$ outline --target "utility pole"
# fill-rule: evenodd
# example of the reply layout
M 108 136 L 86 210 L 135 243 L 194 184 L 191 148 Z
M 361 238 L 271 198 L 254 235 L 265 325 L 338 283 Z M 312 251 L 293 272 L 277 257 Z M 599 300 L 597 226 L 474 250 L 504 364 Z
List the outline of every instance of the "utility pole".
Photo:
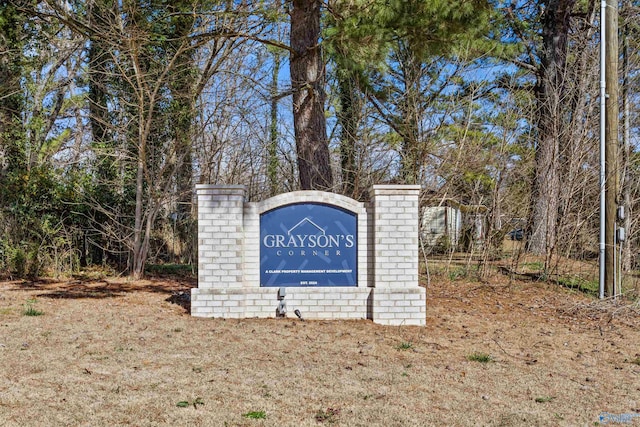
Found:
M 606 90 L 607 94 L 605 104 L 605 168 L 606 172 L 605 183 L 605 273 L 605 294 L 609 297 L 615 295 L 618 288 L 617 283 L 620 279 L 615 275 L 619 270 L 617 266 L 620 258 L 616 256 L 616 224 L 619 193 L 618 140 L 619 115 L 618 94 L 618 62 L 619 58 L 618 35 L 618 0 L 607 0 L 605 18 L 606 45 L 605 66 Z
M 630 32 L 629 28 L 630 24 L 630 19 L 628 15 L 631 11 L 631 0 L 625 0 L 623 3 L 623 16 L 625 16 L 622 45 L 623 64 L 622 73 L 622 94 L 623 116 L 623 144 L 624 148 L 623 157 L 623 165 L 622 186 L 623 200 L 625 212 L 624 223 L 624 228 L 627 235 L 630 235 L 631 227 L 631 203 L 630 158 L 631 153 L 630 144 L 630 118 L 629 77 L 630 73 L 629 58 L 630 53 L 629 42 Z M 624 244 L 623 253 L 621 261 L 622 265 L 622 271 L 629 271 L 631 268 L 631 244 Z

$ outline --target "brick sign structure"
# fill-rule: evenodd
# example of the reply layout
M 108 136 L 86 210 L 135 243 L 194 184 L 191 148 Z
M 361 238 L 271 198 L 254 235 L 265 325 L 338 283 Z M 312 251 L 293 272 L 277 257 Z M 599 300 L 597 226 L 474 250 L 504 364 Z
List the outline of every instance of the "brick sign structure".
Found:
M 298 309 L 306 319 L 370 319 L 377 323 L 391 325 L 424 325 L 426 320 L 426 290 L 418 285 L 419 186 L 382 185 L 372 186 L 370 203 L 365 204 L 337 194 L 317 191 L 299 191 L 279 195 L 261 202 L 246 203 L 244 186 L 197 185 L 196 190 L 198 205 L 198 238 L 199 252 L 198 285 L 191 293 L 191 311 L 193 316 L 230 318 L 275 317 L 283 295 L 288 312 Z

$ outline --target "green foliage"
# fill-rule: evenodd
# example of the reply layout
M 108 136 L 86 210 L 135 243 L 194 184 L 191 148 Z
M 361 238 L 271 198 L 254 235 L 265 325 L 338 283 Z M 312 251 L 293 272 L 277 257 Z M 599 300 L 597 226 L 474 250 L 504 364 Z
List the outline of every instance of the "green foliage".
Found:
M 460 95 L 473 96 L 465 81 L 471 81 L 462 70 L 489 51 L 498 49 L 502 45 L 489 37 L 495 11 L 487 1 L 435 1 L 425 2 L 420 0 L 366 1 L 345 1 L 335 1 L 325 34 L 325 46 L 335 64 L 338 81 L 356 81 L 359 90 L 368 94 L 388 125 L 400 140 L 399 147 L 389 146 L 398 151 L 401 162 L 399 177 L 402 182 L 416 184 L 422 181 L 423 171 L 431 166 L 435 152 L 433 133 L 438 127 L 437 121 L 446 122 L 456 112 L 450 107 L 464 109 L 459 100 L 449 101 Z M 465 179 L 475 181 L 482 180 L 485 186 L 492 187 L 494 178 L 485 174 L 476 174 Z M 344 98 L 345 90 L 340 84 L 340 98 Z M 339 124 L 343 127 L 350 125 L 344 118 Z
M 398 40 L 402 40 L 415 48 L 419 57 L 423 59 L 438 55 L 457 54 L 459 47 L 468 47 L 470 43 L 478 46 L 485 53 L 490 20 L 493 11 L 488 2 L 482 0 L 466 1 L 457 0 L 448 1 L 395 0 L 386 2 L 361 0 L 351 1 L 343 0 L 335 2 L 332 8 L 333 13 L 327 23 L 324 36 L 327 50 L 334 60 L 343 63 L 344 68 L 361 72 L 382 70 L 386 59 Z
M 536 397 L 535 400 L 536 403 L 547 403 L 552 401 L 556 398 L 552 396 L 542 396 L 540 397 Z
M 35 307 L 27 306 L 23 312 L 23 315 L 28 316 L 39 316 L 44 314 L 45 313 L 41 311 L 34 308 Z
M 596 297 L 599 295 L 599 283 L 597 279 L 589 279 L 579 276 L 571 275 L 573 276 L 561 276 L 556 279 L 556 282 L 560 285 L 572 289 L 577 290 L 591 296 Z
M 489 363 L 494 361 L 493 357 L 490 355 L 486 353 L 480 352 L 475 352 L 467 356 L 468 361 L 473 361 L 481 363 Z
M 266 412 L 264 411 L 251 411 L 241 415 L 245 418 L 252 419 L 266 419 L 267 417 Z
M 403 342 L 396 346 L 396 349 L 401 350 L 408 350 L 413 349 L 413 343 L 411 342 Z
M 32 317 L 39 316 L 43 315 L 45 313 L 42 311 L 38 310 L 32 306 L 35 304 L 36 300 L 29 300 L 25 305 L 23 312 L 23 315 Z
M 16 245 L 6 240 L 0 242 L 0 266 L 5 265 L 9 274 L 15 278 L 33 278 L 37 277 L 40 270 L 40 264 L 37 247 L 32 244 L 22 242 Z
M 524 262 L 523 267 L 536 272 L 541 272 L 544 268 L 544 263 L 539 261 L 538 261 L 533 262 L 525 263 Z
M 450 281 L 463 280 L 476 280 L 479 272 L 479 264 L 464 265 L 460 265 L 452 264 L 451 265 L 447 265 L 445 269 L 446 275 Z
M 55 137 L 44 140 L 42 145 L 38 151 L 37 157 L 40 164 L 44 163 L 48 161 L 53 155 L 57 153 L 65 142 L 70 138 L 71 134 L 71 130 L 67 128 L 57 135 Z
M 41 268 L 39 256 L 39 250 L 34 246 L 32 246 L 29 251 L 27 255 L 27 264 L 28 262 L 27 276 L 31 278 L 36 278 L 40 275 Z
M 196 397 L 193 401 L 187 401 L 189 400 L 181 401 L 177 402 L 176 405 L 177 407 L 184 408 L 192 406 L 196 409 L 197 409 L 199 405 L 204 405 L 204 401 L 200 397 Z
M 467 278 L 468 274 L 467 268 L 463 266 L 457 266 L 453 268 L 449 268 L 448 273 L 449 280 L 453 281 Z
M 385 66 L 384 62 L 391 45 L 391 36 L 383 30 L 385 14 L 388 10 L 380 2 L 351 1 L 353 2 L 340 1 L 335 3 L 335 14 L 330 15 L 324 31 L 325 49 L 332 59 L 338 63 L 340 69 L 348 73 L 354 73 L 364 78 L 368 67 L 381 72 Z
M 16 127 L 10 126 L 10 118 L 18 116 L 21 112 L 20 108 L 23 100 L 19 87 L 26 58 L 23 54 L 23 49 L 28 38 L 26 34 L 29 26 L 29 20 L 22 8 L 28 5 L 29 1 L 23 0 L 10 1 L 2 0 L 0 4 L 0 50 L 2 54 L 0 61 L 0 106 L 0 132 L 4 133 L 0 137 L 0 144 L 6 138 L 15 138 L 18 134 Z M 17 106 L 18 110 L 11 111 Z
M 24 278 L 26 272 L 27 258 L 22 248 L 19 247 L 15 248 L 9 248 L 9 264 L 11 269 L 15 275 L 19 278 Z
M 63 271 L 71 271 L 78 268 L 77 252 L 73 248 L 75 231 L 83 224 L 83 207 L 75 207 L 81 197 L 78 190 L 85 175 L 72 170 L 63 171 L 54 167 L 48 162 L 27 170 L 22 169 L 13 171 L 8 175 L 2 198 L 4 202 L 0 207 L 0 225 L 8 230 L 1 243 L 0 263 L 4 262 L 16 277 L 37 277 L 45 270 L 51 269 L 57 274 Z

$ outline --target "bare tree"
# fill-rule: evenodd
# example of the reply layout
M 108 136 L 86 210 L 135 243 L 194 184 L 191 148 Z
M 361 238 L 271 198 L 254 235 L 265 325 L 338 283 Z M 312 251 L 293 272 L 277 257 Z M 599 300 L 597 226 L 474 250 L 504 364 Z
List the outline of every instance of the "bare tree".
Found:
M 95 133 L 114 148 L 104 152 L 110 159 L 106 166 L 110 177 L 118 181 L 125 203 L 124 211 L 116 204 L 108 206 L 97 203 L 94 207 L 120 235 L 119 240 L 131 251 L 130 271 L 135 278 L 143 275 L 156 220 L 161 210 L 171 204 L 183 207 L 190 203 L 191 185 L 191 128 L 195 115 L 196 102 L 213 74 L 217 73 L 242 32 L 236 25 L 248 23 L 237 10 L 228 10 L 224 4 L 214 14 L 201 14 L 201 3 L 177 2 L 167 10 L 151 10 L 134 2 L 111 3 L 108 8 L 97 1 L 88 16 L 73 13 L 66 5 L 51 2 L 56 17 L 75 31 L 91 39 L 90 62 L 92 66 L 92 117 Z M 127 195 L 133 193 L 133 202 Z M 121 141 L 115 145 L 110 141 Z

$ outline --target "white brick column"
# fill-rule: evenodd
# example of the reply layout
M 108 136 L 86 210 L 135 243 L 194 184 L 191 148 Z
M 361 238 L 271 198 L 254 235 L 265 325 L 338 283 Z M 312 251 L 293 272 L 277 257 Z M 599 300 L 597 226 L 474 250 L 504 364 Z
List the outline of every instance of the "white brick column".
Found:
M 424 325 L 426 321 L 426 291 L 418 285 L 418 274 L 419 197 L 420 185 L 374 185 L 371 192 L 371 203 L 373 210 L 373 266 L 374 283 L 372 309 L 374 322 L 393 325 Z
M 242 186 L 197 185 L 196 190 L 198 205 L 198 288 L 192 290 L 191 301 L 191 313 L 196 316 L 215 316 L 232 317 L 241 316 L 244 311 L 244 298 L 242 293 L 236 294 L 233 290 L 242 289 L 244 276 L 243 267 L 244 242 L 243 229 L 243 211 L 246 188 Z M 215 302 L 210 290 L 215 290 L 223 294 L 229 294 L 227 298 L 220 298 Z

